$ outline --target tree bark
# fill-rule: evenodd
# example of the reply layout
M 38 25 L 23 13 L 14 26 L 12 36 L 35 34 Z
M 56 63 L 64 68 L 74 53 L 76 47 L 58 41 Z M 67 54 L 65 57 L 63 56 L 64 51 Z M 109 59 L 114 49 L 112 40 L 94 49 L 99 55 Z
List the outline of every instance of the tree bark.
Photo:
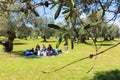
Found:
M 104 37 L 104 41 L 108 41 L 110 40 L 106 37 Z
M 114 40 L 114 37 L 110 37 L 110 40 Z
M 27 37 L 23 37 L 25 38 L 26 41 L 27 39 Z
M 46 37 L 44 34 L 43 38 L 44 38 L 43 42 L 47 42 Z
M 2 42 L 4 41 L 0 41 L 0 45 L 1 43 L 4 47 L 3 49 L 4 51 L 5 52 L 11 52 L 13 49 L 13 42 L 16 37 L 15 32 L 13 31 L 5 30 L 1 30 L 0 32 L 0 36 L 1 35 L 8 38 L 7 41 Z
M 13 49 L 13 44 L 14 38 L 8 38 L 8 42 L 7 40 L 3 46 L 4 46 L 4 52 L 11 52 Z
M 94 39 L 95 43 L 97 41 L 97 37 L 95 37 Z
M 74 49 L 74 39 L 71 39 L 71 49 Z
M 81 40 L 81 43 L 86 43 L 86 39 L 85 35 L 82 35 L 81 38 L 80 42 Z
M 65 51 L 65 53 L 68 53 L 68 38 L 66 34 L 64 37 L 65 41 L 64 45 Z

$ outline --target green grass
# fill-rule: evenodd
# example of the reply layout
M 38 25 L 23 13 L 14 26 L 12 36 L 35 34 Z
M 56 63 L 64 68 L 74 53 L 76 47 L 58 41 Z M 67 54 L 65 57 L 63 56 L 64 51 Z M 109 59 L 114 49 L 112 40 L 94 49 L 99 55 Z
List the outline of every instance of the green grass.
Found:
M 51 71 L 61 67 L 64 65 L 69 63 L 80 58 L 86 57 L 87 56 L 92 53 L 95 53 L 95 49 L 92 42 L 90 41 L 87 42 L 90 44 L 75 44 L 75 46 L 74 50 L 71 50 L 69 44 L 69 53 L 67 53 L 67 54 L 63 52 L 62 55 L 54 57 L 50 57 L 34 58 L 29 58 L 29 59 L 22 57 L 24 56 L 16 55 L 20 52 L 18 51 L 23 51 L 27 49 L 32 49 L 30 48 L 35 47 L 36 44 L 41 44 L 39 45 L 46 44 L 44 45 L 48 46 L 48 44 L 52 44 L 54 48 L 55 47 L 56 39 L 51 39 L 46 43 L 42 42 L 42 39 L 32 39 L 24 40 L 16 39 L 14 42 L 14 48 L 13 53 L 9 54 L 5 53 L 2 52 L 2 47 L 0 44 L 0 51 L 1 49 L 0 58 L 0 80 L 92 80 L 92 79 L 95 75 L 96 72 L 101 71 L 109 71 L 117 69 L 120 70 L 120 45 L 108 51 L 101 55 L 97 56 L 96 63 L 95 60 L 96 59 L 89 59 L 79 62 L 78 62 L 63 69 L 59 71 L 49 74 L 45 74 L 40 71 Z M 99 46 L 99 51 L 103 50 L 118 42 L 119 41 L 111 41 L 107 42 L 103 42 L 101 44 L 99 41 L 98 45 L 103 44 L 100 48 Z M 87 74 L 86 72 L 95 64 L 95 65 L 91 72 Z M 64 52 L 64 49 L 63 42 L 60 46 L 60 47 Z

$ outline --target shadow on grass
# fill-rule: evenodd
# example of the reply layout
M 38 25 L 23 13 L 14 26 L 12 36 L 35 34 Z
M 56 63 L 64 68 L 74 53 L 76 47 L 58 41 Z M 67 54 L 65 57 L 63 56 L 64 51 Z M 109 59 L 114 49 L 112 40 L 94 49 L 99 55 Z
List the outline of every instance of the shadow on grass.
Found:
M 115 40 L 117 39 L 113 40 L 107 40 L 103 41 L 105 40 L 100 40 L 96 41 L 97 43 L 106 42 L 117 41 L 119 41 L 119 39 Z
M 116 69 L 117 70 L 107 71 L 96 72 L 94 77 L 92 77 L 94 78 L 90 80 L 120 80 L 120 70 Z
M 53 43 L 58 41 L 39 41 L 41 42 L 48 43 Z
M 110 46 L 114 44 L 110 44 L 100 43 L 102 44 L 97 44 L 97 46 Z M 86 43 L 84 44 L 94 46 L 94 44 L 90 43 Z
M 12 55 L 18 57 L 22 57 L 28 59 L 33 59 L 40 58 L 42 57 L 32 56 L 26 57 L 28 56 L 25 57 L 23 53 L 23 51 L 13 51 L 7 54 L 10 54 L 12 57 Z
M 22 57 L 25 57 L 23 55 L 23 51 L 13 51 L 11 52 L 10 53 L 10 54 Z
M 103 46 L 110 46 L 114 44 L 98 44 L 96 45 Z
M 28 43 L 14 43 L 14 45 L 23 45 Z

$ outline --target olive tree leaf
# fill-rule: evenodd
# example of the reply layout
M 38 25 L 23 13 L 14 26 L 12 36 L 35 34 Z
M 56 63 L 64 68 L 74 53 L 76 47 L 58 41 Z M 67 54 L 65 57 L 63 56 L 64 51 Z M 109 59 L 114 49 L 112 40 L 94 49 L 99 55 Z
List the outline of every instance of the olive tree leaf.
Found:
M 61 34 L 56 44 L 56 48 L 58 48 L 62 41 L 65 34 Z
M 29 14 L 27 9 L 23 12 L 25 13 L 25 17 L 28 18 Z
M 32 12 L 36 15 L 34 16 L 39 16 L 38 12 L 34 9 L 32 9 Z
M 20 0 L 20 2 L 25 3 L 23 2 L 27 2 L 27 0 Z
M 70 0 L 71 4 L 71 6 L 73 9 L 75 4 L 73 0 Z
M 62 28 L 61 27 L 57 25 L 52 24 L 48 24 L 48 27 L 53 28 L 58 30 Z
M 56 3 L 55 3 L 49 8 L 51 9 L 56 6 Z
M 65 18 L 65 20 L 69 20 L 68 19 L 71 15 L 71 11 Z
M 68 30 L 64 28 L 54 24 L 48 24 L 48 27 L 53 28 L 57 30 L 59 30 L 64 32 L 68 31 Z
M 60 3 L 57 10 L 55 14 L 55 19 L 58 18 L 59 15 L 61 11 L 62 7 L 62 3 Z
M 25 2 L 30 2 L 32 0 L 20 0 L 20 2 L 24 3 Z
M 70 12 L 71 9 L 66 9 L 66 10 L 62 12 L 62 14 L 66 14 L 66 13 Z
M 101 22 L 96 22 L 94 23 L 89 24 L 85 26 L 84 25 L 84 29 L 88 29 L 94 27 L 100 23 Z

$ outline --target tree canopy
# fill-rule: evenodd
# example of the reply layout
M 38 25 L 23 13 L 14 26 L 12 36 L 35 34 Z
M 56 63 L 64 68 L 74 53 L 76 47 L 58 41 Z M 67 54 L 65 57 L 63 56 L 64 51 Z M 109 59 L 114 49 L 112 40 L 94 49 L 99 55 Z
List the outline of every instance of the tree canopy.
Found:
M 34 25 L 36 29 L 40 30 L 41 28 L 42 23 L 44 23 L 42 19 L 42 17 L 39 21 L 39 19 L 35 20 L 37 16 L 38 17 L 41 17 L 41 14 L 43 11 L 45 14 L 45 8 L 49 8 L 51 10 L 54 8 L 56 8 L 54 16 L 54 19 L 57 19 L 61 14 L 63 15 L 66 22 L 66 25 L 61 27 L 52 23 L 47 26 L 58 30 L 63 32 L 64 38 L 67 44 L 67 39 L 71 37 L 71 41 L 73 41 L 73 38 L 77 38 L 77 40 L 81 39 L 81 42 L 85 42 L 86 34 L 86 32 L 82 32 L 80 31 L 87 30 L 88 32 L 88 29 L 93 28 L 91 31 L 95 30 L 97 32 L 92 32 L 92 34 L 97 35 L 99 34 L 97 30 L 101 30 L 100 29 L 104 30 L 104 32 L 104 33 L 100 33 L 102 34 L 98 36 L 103 36 L 108 38 L 108 37 L 112 39 L 113 38 L 120 34 L 119 33 L 118 29 L 110 26 L 111 27 L 106 27 L 96 28 L 100 24 L 107 23 L 111 21 L 113 22 L 112 26 L 116 20 L 117 19 L 119 19 L 120 13 L 120 1 L 118 0 L 1 0 L 0 3 L 0 15 L 2 16 L 6 14 L 12 14 L 14 17 L 18 17 L 19 14 L 23 14 L 24 18 L 20 19 L 25 24 L 31 24 L 32 19 L 33 21 Z M 8 22 L 15 23 L 12 21 L 16 19 L 17 18 L 13 19 L 9 19 Z M 109 34 L 110 33 L 111 33 L 111 29 L 114 29 L 114 31 L 110 37 Z M 84 13 L 85 15 L 86 19 L 85 21 L 82 17 Z M 58 41 L 59 44 L 60 42 L 62 37 L 60 35 L 60 39 Z M 26 33 L 25 33 L 20 35 L 25 36 Z M 43 10 L 39 9 L 43 6 Z M 107 30 L 105 29 L 109 30 L 109 32 L 105 32 Z M 24 28 L 27 29 L 29 32 L 29 29 L 28 28 Z M 117 32 L 118 32 L 118 34 L 113 34 Z M 105 33 L 106 33 L 106 35 L 101 35 Z M 64 37 L 67 35 L 69 37 Z M 22 26 L 20 27 L 25 27 L 23 26 Z M 71 33 L 68 32 L 72 31 L 71 32 Z M 20 22 L 19 25 L 21 24 Z M 19 35 L 20 31 L 18 34 Z M 45 37 L 44 34 L 43 36 Z M 47 14 L 49 14 L 48 12 Z M 39 34 L 39 31 L 38 32 Z M 88 35 L 89 37 L 89 34 Z

